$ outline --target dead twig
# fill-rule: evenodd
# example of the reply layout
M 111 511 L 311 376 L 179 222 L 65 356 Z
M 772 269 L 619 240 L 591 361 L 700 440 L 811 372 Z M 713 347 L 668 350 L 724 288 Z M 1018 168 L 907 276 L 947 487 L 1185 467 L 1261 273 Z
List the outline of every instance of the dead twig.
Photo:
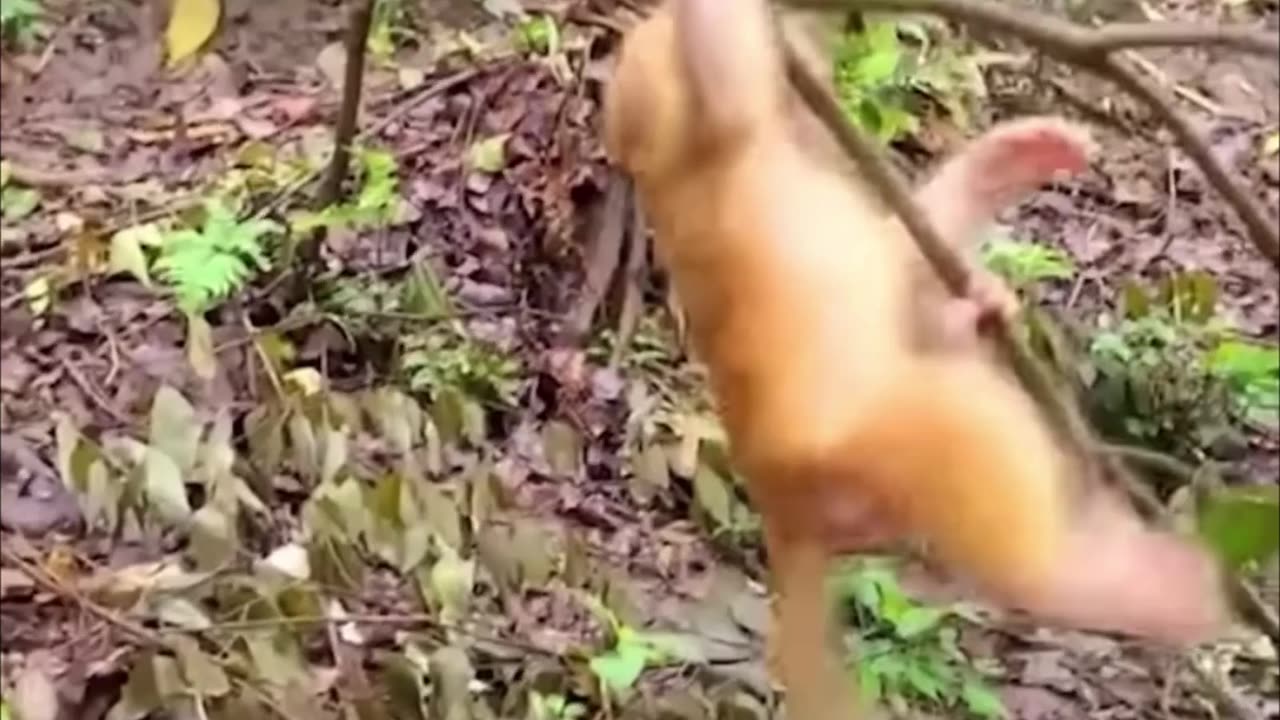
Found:
M 638 203 L 632 203 L 628 224 L 629 245 L 627 259 L 622 279 L 623 283 L 623 296 L 618 322 L 617 338 L 612 351 L 609 364 L 614 369 L 620 366 L 625 352 L 630 347 L 639 322 L 643 304 L 642 284 L 646 268 L 646 250 L 645 223 L 643 210 Z
M 590 330 L 592 321 L 603 302 L 621 259 L 622 250 L 627 228 L 630 188 L 625 176 L 613 171 L 608 180 L 602 205 L 595 225 L 597 229 L 590 245 L 583 290 L 577 302 L 567 317 L 562 333 L 561 342 L 566 345 L 576 345 L 583 341 Z
M 74 383 L 97 405 L 115 420 L 125 427 L 131 427 L 134 421 L 116 408 L 101 393 L 85 375 L 68 359 L 60 356 L 59 361 L 64 370 Z
M 6 543 L 0 544 L 0 556 L 8 563 L 16 567 L 34 583 L 46 592 L 70 601 L 89 614 L 106 624 L 121 631 L 143 647 L 174 651 L 168 642 L 159 634 L 122 616 L 91 600 L 78 590 L 48 573 L 36 564 L 28 560 Z M 211 655 L 210 659 L 228 672 L 238 687 L 253 694 L 283 720 L 287 720 L 292 716 L 270 694 L 243 677 L 243 671 L 227 660 Z
M 1280 268 L 1280 229 L 1248 192 L 1230 178 L 1230 174 L 1213 155 L 1188 118 L 1162 90 L 1148 83 L 1117 57 L 1119 52 L 1139 47 L 1172 46 L 1219 46 L 1272 57 L 1280 56 L 1280 38 L 1273 33 L 1237 27 L 1194 26 L 1162 23 L 1115 24 L 1090 27 L 983 0 L 786 0 L 793 7 L 830 10 L 845 9 L 934 13 L 954 20 L 1014 35 L 1061 62 L 1075 65 L 1113 83 L 1143 102 L 1153 114 L 1168 125 L 1178 142 L 1241 219 L 1251 243 L 1276 266 Z
M 838 9 L 919 12 L 938 14 L 960 21 L 993 29 L 1030 40 L 1044 49 L 1076 56 L 1075 61 L 1088 64 L 1100 56 L 1124 49 L 1163 47 L 1221 47 L 1269 57 L 1280 56 L 1280 37 L 1267 30 L 1242 27 L 1163 22 L 1113 23 L 1092 27 L 985 0 L 788 0 L 789 5 L 814 9 Z

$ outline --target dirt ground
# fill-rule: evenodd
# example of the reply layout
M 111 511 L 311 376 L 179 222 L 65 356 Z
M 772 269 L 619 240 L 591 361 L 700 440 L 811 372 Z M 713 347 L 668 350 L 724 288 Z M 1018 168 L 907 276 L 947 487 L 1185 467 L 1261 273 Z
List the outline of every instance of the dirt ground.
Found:
M 175 73 L 162 66 L 163 2 L 49 2 L 47 40 L 32 51 L 5 53 L 0 148 L 16 179 L 42 193 L 37 211 L 5 226 L 0 261 L 0 518 L 6 539 L 45 564 L 55 548 L 91 565 L 120 567 L 174 550 L 85 532 L 78 505 L 59 479 L 54 437 L 57 412 L 96 435 L 145 425 L 154 393 L 163 383 L 182 391 L 204 417 L 226 408 L 242 415 L 265 397 L 249 328 L 282 323 L 301 363 L 321 367 L 335 387 L 356 390 L 378 383 L 387 350 L 322 322 L 299 321 L 274 287 L 257 287 L 210 317 L 219 367 L 212 381 L 197 377 L 187 359 L 187 325 L 169 300 L 127 277 L 77 273 L 101 261 L 110 230 L 188 208 L 205 179 L 226 171 L 255 142 L 304 153 L 329 134 L 340 96 L 331 79 L 346 19 L 338 1 L 228 2 L 218 39 L 194 68 Z M 587 2 L 550 6 L 566 16 L 567 69 L 541 59 L 507 55 L 469 63 L 447 55 L 464 27 L 481 43 L 504 35 L 486 3 L 433 0 L 413 13 L 420 39 L 369 72 L 360 126 L 395 154 L 410 218 L 385 229 L 331 234 L 322 263 L 330 276 L 396 279 L 427 257 L 443 271 L 442 284 L 466 309 L 467 329 L 509 348 L 523 360 L 521 410 L 491 422 L 489 439 L 516 504 L 579 530 L 625 576 L 647 615 L 679 623 L 732 586 L 760 617 L 764 602 L 738 569 L 687 518 L 688 497 L 636 503 L 618 459 L 629 411 L 618 369 L 595 361 L 565 371 L 564 319 L 580 305 L 609 176 L 597 134 L 600 84 L 616 34 L 607 27 L 617 8 Z M 986 121 L 1033 112 L 1058 112 L 1089 121 L 1101 148 L 1088 173 L 1047 189 L 1004 219 L 1020 234 L 1065 248 L 1081 268 L 1078 278 L 1053 287 L 1050 302 L 1086 313 L 1114 302 L 1117 279 L 1201 267 L 1221 279 L 1225 315 L 1250 335 L 1280 340 L 1280 287 L 1275 270 L 1246 240 L 1240 223 L 1192 164 L 1138 106 L 1092 77 L 1047 68 L 1029 85 L 1027 70 L 993 70 Z M 1038 630 L 1013 624 L 966 633 L 966 648 L 1000 660 L 1002 697 L 1015 719 L 1212 717 L 1202 691 L 1169 656 L 1105 636 Z M 1153 77 L 1177 89 L 1213 148 L 1276 219 L 1280 201 L 1280 155 L 1260 158 L 1258 150 L 1280 122 L 1280 67 L 1227 51 L 1145 52 Z M 29 587 L 6 562 L 0 587 L 0 639 L 6 680 L 38 656 L 85 718 L 97 718 L 121 681 L 122 636 L 69 600 Z M 1168 0 L 1157 9 L 1168 19 L 1223 22 L 1238 17 L 1279 28 L 1275 5 Z M 582 462 L 567 476 L 532 445 L 556 418 L 570 418 L 583 439 Z M 541 627 L 539 641 L 557 647 L 578 620 L 535 597 L 512 624 Z M 748 660 L 718 665 L 721 677 L 762 684 L 762 624 L 737 619 L 734 632 L 754 648 Z M 510 133 L 504 170 L 481 180 L 466 172 L 466 151 L 477 139 Z M 1269 679 L 1237 678 L 1241 697 L 1263 717 L 1280 718 L 1273 664 Z M 44 314 L 34 312 L 29 288 L 55 270 L 73 276 Z M 1276 467 L 1274 439 L 1260 444 L 1259 473 Z M 421 70 L 418 83 L 405 83 L 405 67 Z

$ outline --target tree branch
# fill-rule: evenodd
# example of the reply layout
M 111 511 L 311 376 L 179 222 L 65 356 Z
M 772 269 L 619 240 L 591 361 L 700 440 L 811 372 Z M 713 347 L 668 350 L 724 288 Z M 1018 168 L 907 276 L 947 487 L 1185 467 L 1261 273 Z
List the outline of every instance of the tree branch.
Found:
M 1168 126 L 1174 137 L 1205 175 L 1209 182 L 1237 212 L 1255 246 L 1275 264 L 1280 266 L 1280 230 L 1259 204 L 1255 202 L 1246 189 L 1232 180 L 1227 171 L 1212 153 L 1187 116 L 1176 109 L 1173 99 L 1133 71 L 1131 67 L 1113 56 L 1106 56 L 1098 64 L 1098 68 L 1089 68 L 1117 85 L 1147 105 L 1148 109 Z
M 871 143 L 850 125 L 836 101 L 808 69 L 789 45 L 784 50 L 787 75 L 799 94 L 834 136 L 838 143 L 857 164 L 870 185 L 876 189 L 914 238 L 919 248 L 949 291 L 956 296 L 966 296 L 970 289 L 971 273 L 965 261 L 944 241 L 925 213 L 918 208 L 908 188 Z M 1094 445 L 1089 428 L 1072 399 L 1065 396 L 1047 369 L 1002 324 L 989 328 L 991 338 L 1003 359 L 1012 368 L 1023 385 L 1047 415 L 1056 432 L 1074 455 L 1088 463 L 1097 455 L 1089 451 Z
M 334 131 L 334 152 L 315 201 L 317 212 L 336 203 L 341 199 L 342 184 L 348 172 L 357 123 L 362 92 L 366 47 L 376 0 L 352 0 L 345 42 L 345 67 L 340 108 Z M 319 258 L 321 245 L 326 237 L 321 227 L 302 247 L 302 258 L 304 265 L 312 265 Z M 306 278 L 310 273 L 299 272 L 299 279 Z
M 1280 39 L 1272 32 L 1237 26 L 1215 26 L 1180 23 L 1113 23 L 1097 27 L 1090 27 L 987 0 L 789 0 L 787 5 L 815 9 L 850 9 L 932 13 L 1011 34 L 1040 45 L 1075 54 L 1094 56 L 1124 49 L 1160 47 L 1217 46 L 1270 57 L 1280 56 Z
M 1280 55 L 1280 36 L 1271 31 L 1235 26 L 1220 26 L 1177 23 L 1113 23 L 1100 28 L 1089 36 L 1088 42 L 1096 51 L 1111 52 L 1126 49 L 1137 49 L 1159 47 L 1219 47 L 1269 57 Z
M 915 202 L 907 187 L 876 149 L 848 122 L 836 101 L 808 69 L 789 45 L 783 45 L 787 77 L 801 97 L 833 135 L 840 146 L 859 166 L 867 182 L 879 192 L 887 205 L 900 219 L 948 290 L 958 296 L 968 294 L 971 273 L 963 259 L 945 242 Z M 1169 519 L 1164 507 L 1137 480 L 1118 454 L 1097 440 L 1074 398 L 1055 381 L 1051 372 L 1002 324 L 988 329 L 991 341 L 1027 391 L 1039 405 L 1067 450 L 1085 464 L 1085 479 L 1109 480 L 1163 526 L 1169 527 Z M 1278 643 L 1276 616 L 1268 610 L 1242 578 L 1231 574 L 1226 581 L 1231 603 L 1242 617 Z
M 791 6 L 813 9 L 851 9 L 931 13 L 1016 36 L 1059 61 L 1076 65 L 1118 85 L 1146 104 L 1150 111 L 1167 124 L 1177 140 L 1215 188 L 1239 215 L 1252 244 L 1275 265 L 1280 268 L 1280 228 L 1242 186 L 1232 181 L 1229 173 L 1212 153 L 1191 122 L 1165 94 L 1142 79 L 1116 58 L 1115 51 L 1137 47 L 1215 45 L 1271 56 L 1280 55 L 1280 37 L 1243 28 L 1193 28 L 1180 24 L 1119 24 L 1093 28 L 984 0 L 786 0 Z

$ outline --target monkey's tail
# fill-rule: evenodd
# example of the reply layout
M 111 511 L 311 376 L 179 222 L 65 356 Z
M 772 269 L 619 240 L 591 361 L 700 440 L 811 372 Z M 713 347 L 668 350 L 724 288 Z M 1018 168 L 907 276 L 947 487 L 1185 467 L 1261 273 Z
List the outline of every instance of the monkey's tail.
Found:
M 1072 469 L 1029 395 L 982 360 L 956 357 L 917 357 L 899 365 L 893 378 L 880 388 L 864 423 L 842 447 L 841 471 L 880 502 L 909 533 L 926 542 L 941 561 L 1001 599 L 1028 597 L 1048 587 L 1068 541 L 1070 487 L 1066 481 Z

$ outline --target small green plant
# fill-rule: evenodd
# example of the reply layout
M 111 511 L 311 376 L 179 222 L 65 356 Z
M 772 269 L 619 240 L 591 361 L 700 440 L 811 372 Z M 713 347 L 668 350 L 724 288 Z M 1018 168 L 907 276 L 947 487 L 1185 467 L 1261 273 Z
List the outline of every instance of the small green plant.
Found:
M 664 314 L 650 311 L 639 318 L 625 348 L 619 348 L 619 336 L 613 328 L 606 329 L 596 336 L 586 350 L 589 361 L 603 364 L 608 363 L 615 354 L 621 367 L 628 372 L 644 376 L 662 377 L 670 374 L 672 367 L 680 363 L 675 349 L 676 341 L 673 332 L 664 321 Z
M 1036 283 L 1048 280 L 1072 278 L 1076 268 L 1070 257 L 1061 250 L 1032 242 L 1018 241 L 1003 235 L 997 235 L 985 242 L 982 248 L 982 261 L 987 268 L 1001 276 L 1016 288 L 1022 290 Z
M 360 191 L 354 200 L 329 206 L 317 212 L 305 211 L 295 212 L 290 220 L 294 232 L 303 233 L 322 227 L 330 229 L 341 227 L 365 228 L 382 226 L 392 221 L 399 209 L 400 198 L 398 192 L 397 164 L 394 156 L 389 151 L 373 149 L 359 149 L 355 154 L 357 159 L 356 178 Z
M 181 308 L 191 313 L 201 313 L 248 282 L 256 272 L 268 270 L 270 265 L 264 245 L 265 239 L 284 230 L 278 223 L 264 219 L 238 219 L 236 210 L 216 198 L 204 202 L 204 223 L 200 229 L 186 228 L 170 231 L 164 235 L 155 267 L 160 277 L 172 287 Z
M 1243 406 L 1245 413 L 1250 420 L 1261 424 L 1276 426 L 1280 413 L 1280 348 L 1238 339 L 1226 339 L 1207 354 L 1208 370 L 1226 383 L 1232 394 Z
M 915 131 L 918 123 L 909 106 L 909 89 L 903 78 L 905 66 L 903 49 L 899 40 L 897 23 L 883 21 L 868 23 L 862 32 L 849 34 L 842 38 L 836 51 L 835 69 L 839 98 L 847 116 L 863 129 L 886 141 Z
M 883 702 L 903 714 L 910 706 L 924 704 L 936 709 L 961 710 L 976 718 L 996 718 L 1006 716 L 1001 702 L 984 678 L 984 671 L 958 647 L 955 620 L 962 615 L 960 606 L 945 608 L 922 604 L 909 597 L 900 586 L 892 565 L 884 559 L 863 559 L 838 576 L 836 589 L 842 601 L 853 607 L 858 629 L 858 653 L 856 665 L 860 689 L 870 702 Z
M 586 706 L 580 703 L 569 700 L 562 695 L 556 694 L 544 695 L 535 691 L 529 691 L 529 720 L 575 720 L 588 716 L 588 710 Z
M 514 357 L 469 337 L 459 329 L 452 326 L 441 325 L 426 332 L 409 335 L 402 340 L 401 370 L 405 375 L 410 389 L 435 398 L 445 388 L 455 389 L 467 396 L 486 403 L 510 406 L 515 403 L 520 384 L 520 365 Z
M 15 185 L 11 183 L 11 165 L 6 161 L 0 163 L 0 213 L 5 221 L 13 222 L 21 219 L 31 214 L 39 205 L 41 199 L 39 194 L 36 190 Z
M 1175 274 L 1158 283 L 1154 293 L 1134 282 L 1125 287 L 1120 317 L 1100 317 L 1101 329 L 1090 339 L 1089 354 L 1093 365 L 1089 397 L 1091 410 L 1104 434 L 1115 439 L 1143 444 L 1184 457 L 1201 459 L 1206 449 L 1243 419 L 1277 425 L 1277 389 L 1280 385 L 1280 349 L 1239 338 L 1215 315 L 1217 289 L 1212 277 L 1201 272 Z
M 864 130 L 887 142 L 915 132 L 918 126 L 916 94 L 931 96 L 963 127 L 969 124 L 968 106 L 971 100 L 984 94 L 985 90 L 977 60 L 947 43 L 931 43 L 929 28 L 914 19 L 867 19 L 861 30 L 843 34 L 838 40 L 834 54 L 835 81 L 840 102 L 850 120 Z M 902 36 L 915 39 L 914 46 L 903 45 Z
M 554 19 L 549 14 L 530 14 L 515 27 L 515 44 L 518 50 L 537 55 L 551 55 L 559 51 L 560 43 L 560 31 Z
M 26 39 L 34 30 L 41 13 L 41 6 L 37 0 L 0 0 L 0 35 L 6 41 L 21 41 Z
M 620 693 L 633 687 L 646 668 L 661 665 L 674 660 L 697 661 L 699 653 L 676 635 L 643 631 L 624 624 L 602 601 L 580 590 L 576 595 L 583 603 L 607 628 L 611 643 L 608 649 L 590 657 L 588 664 L 605 689 L 613 693 Z
M 370 53 L 381 62 L 388 62 L 394 54 L 400 37 L 405 33 L 404 27 L 406 23 L 407 13 L 403 0 L 376 0 L 367 43 Z

